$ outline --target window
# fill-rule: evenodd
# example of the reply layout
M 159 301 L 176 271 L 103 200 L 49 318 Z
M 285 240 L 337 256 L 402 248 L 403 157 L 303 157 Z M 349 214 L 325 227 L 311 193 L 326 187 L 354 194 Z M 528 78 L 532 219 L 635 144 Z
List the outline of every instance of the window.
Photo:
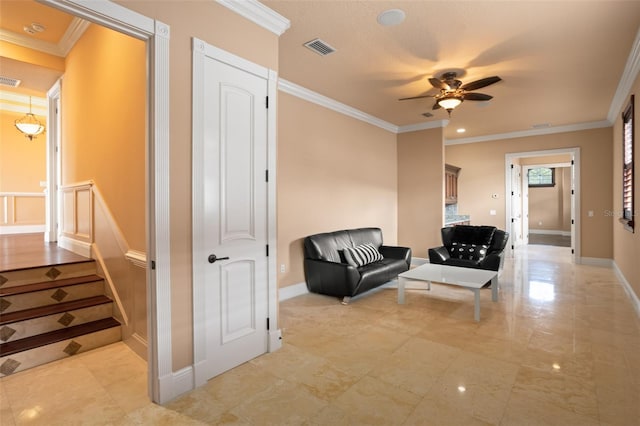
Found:
M 623 128 L 623 156 L 622 179 L 622 214 L 620 221 L 624 224 L 626 228 L 633 232 L 634 228 L 634 204 L 633 193 L 634 189 L 633 185 L 634 177 L 634 154 L 633 150 L 634 146 L 634 96 L 632 95 L 628 105 L 622 114 Z
M 537 168 L 533 168 L 528 170 L 528 187 L 550 187 L 555 186 L 555 169 L 546 167 L 539 167 Z

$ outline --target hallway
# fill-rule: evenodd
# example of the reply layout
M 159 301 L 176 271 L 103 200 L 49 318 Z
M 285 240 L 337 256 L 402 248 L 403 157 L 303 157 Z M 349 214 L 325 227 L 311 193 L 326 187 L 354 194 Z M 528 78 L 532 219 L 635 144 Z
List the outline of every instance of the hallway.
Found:
M 491 303 L 490 291 L 482 294 L 482 320 L 475 324 L 471 292 L 435 284 L 431 293 L 418 289 L 419 283 L 410 283 L 406 305 L 397 305 L 395 288 L 384 288 L 354 300 L 345 307 L 335 299 L 310 293 L 280 303 L 284 343 L 282 350 L 254 359 L 210 381 L 205 385 L 163 406 L 151 404 L 146 396 L 146 363 L 120 343 L 0 379 L 1 425 L 24 424 L 168 424 L 175 425 L 208 424 L 275 425 L 287 424 L 344 425 L 368 424 L 393 425 L 634 425 L 640 417 L 640 319 L 611 268 L 572 264 L 567 249 L 536 245 L 519 248 L 514 259 L 507 259 L 500 280 L 500 301 Z

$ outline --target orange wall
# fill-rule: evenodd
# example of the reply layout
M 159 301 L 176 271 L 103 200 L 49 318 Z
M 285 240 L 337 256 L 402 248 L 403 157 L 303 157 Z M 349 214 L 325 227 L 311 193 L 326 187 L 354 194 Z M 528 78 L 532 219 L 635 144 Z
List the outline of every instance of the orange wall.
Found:
M 62 85 L 61 97 L 62 119 L 62 181 L 64 185 L 90 180 L 94 180 L 131 248 L 144 251 L 146 246 L 145 227 L 145 210 L 146 62 L 145 43 L 97 25 L 91 25 L 68 55 L 66 59 L 66 70 Z
M 470 214 L 472 223 L 497 226 L 502 230 L 505 226 L 505 154 L 575 147 L 580 147 L 581 167 L 581 219 L 581 256 L 586 257 L 611 259 L 613 255 L 612 218 L 605 213 L 610 210 L 612 205 L 612 145 L 611 128 L 603 128 L 565 133 L 517 138 L 469 144 L 448 145 L 445 149 L 446 162 L 462 167 L 458 183 L 458 201 L 459 211 Z M 589 209 L 595 212 L 594 218 L 586 216 Z M 492 209 L 497 211 L 495 217 L 488 213 Z M 494 193 L 500 194 L 496 200 L 490 196 Z
M 44 188 L 40 187 L 40 182 L 46 180 L 46 134 L 42 134 L 30 141 L 14 127 L 14 121 L 24 116 L 24 114 L 0 110 L 0 192 L 42 192 Z M 42 123 L 46 123 L 46 117 L 36 116 Z
M 171 294 L 172 322 L 173 370 L 178 370 L 192 364 L 192 261 L 191 253 L 192 243 L 191 137 L 192 119 L 191 111 L 192 65 L 191 37 L 196 37 L 208 43 L 273 70 L 278 70 L 278 36 L 212 1 L 140 1 L 118 0 L 119 4 L 144 15 L 158 20 L 170 26 L 170 63 L 169 67 L 170 81 L 170 189 L 171 207 L 170 214 L 171 274 L 172 290 Z
M 444 222 L 444 140 L 442 128 L 398 134 L 398 245 L 411 247 L 413 257 L 428 258 L 428 248 L 441 245 L 441 238 L 440 231 Z
M 632 288 L 636 296 L 640 299 L 640 263 L 638 259 L 640 251 L 640 222 L 637 217 L 640 210 L 640 140 L 640 112 L 640 78 L 637 78 L 630 94 L 635 94 L 634 113 L 635 138 L 634 143 L 634 213 L 635 229 L 634 233 L 625 230 L 617 218 L 621 214 L 622 206 L 622 121 L 621 116 L 622 110 L 618 112 L 613 130 L 613 147 L 612 151 L 613 159 L 613 203 L 611 208 L 613 224 L 614 243 L 613 254 L 614 261 L 618 268 Z M 622 109 L 626 108 L 629 98 L 624 103 Z
M 303 237 L 312 234 L 361 227 L 381 227 L 385 244 L 394 245 L 397 240 L 397 182 L 396 135 L 382 129 L 284 93 L 279 92 L 278 125 L 278 265 L 285 264 L 287 272 L 279 274 L 279 287 L 304 282 L 303 259 Z

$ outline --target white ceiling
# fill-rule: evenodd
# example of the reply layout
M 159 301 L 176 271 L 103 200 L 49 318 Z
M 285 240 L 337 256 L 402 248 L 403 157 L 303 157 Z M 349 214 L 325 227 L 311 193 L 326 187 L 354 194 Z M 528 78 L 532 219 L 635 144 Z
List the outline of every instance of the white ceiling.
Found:
M 448 139 L 533 130 L 531 126 L 546 123 L 553 127 L 599 123 L 606 120 L 640 25 L 640 1 L 339 1 L 321 0 L 298 1 L 264 0 L 264 4 L 290 20 L 292 25 L 280 38 L 279 74 L 282 78 L 398 126 L 448 119 L 446 110 L 432 111 L 433 99 L 398 101 L 399 98 L 436 93 L 427 79 L 447 70 L 456 69 L 464 73 L 463 83 L 495 75 L 500 76 L 503 81 L 476 91 L 494 96 L 490 102 L 465 102 L 454 111 L 444 133 Z M 402 9 L 406 15 L 405 21 L 397 26 L 383 27 L 377 23 L 376 16 L 388 9 Z M 319 37 L 338 51 L 323 57 L 305 48 L 302 43 Z M 462 136 L 454 132 L 459 126 L 468 129 Z M 421 114 L 431 111 L 435 117 L 425 118 Z
M 549 129 L 607 125 L 621 79 L 630 85 L 636 77 L 623 74 L 640 28 L 640 1 L 595 1 L 446 1 L 262 0 L 264 4 L 291 21 L 291 27 L 280 37 L 279 74 L 281 78 L 397 126 L 421 125 L 449 119 L 445 110 L 432 111 L 433 99 L 398 101 L 402 97 L 436 93 L 427 80 L 448 70 L 458 70 L 464 83 L 495 75 L 504 80 L 476 91 L 494 96 L 490 102 L 467 101 L 453 111 L 444 135 L 450 140 L 516 132 L 531 132 L 534 125 L 549 124 Z M 0 37 L 11 37 L 40 46 L 62 55 L 68 47 L 70 31 L 79 24 L 64 13 L 28 0 L 1 0 Z M 23 90 L 46 91 L 56 74 L 43 77 L 49 70 L 20 68 L 21 64 L 0 57 L 0 73 L 23 74 Z M 406 15 L 405 22 L 385 28 L 376 22 L 377 15 L 388 9 L 402 9 Z M 323 57 L 305 48 L 303 43 L 319 37 L 338 50 Z M 44 33 L 28 36 L 20 28 L 35 21 L 49 28 Z M 455 132 L 459 126 L 468 129 L 463 135 Z M 433 112 L 433 118 L 422 117 L 424 112 Z

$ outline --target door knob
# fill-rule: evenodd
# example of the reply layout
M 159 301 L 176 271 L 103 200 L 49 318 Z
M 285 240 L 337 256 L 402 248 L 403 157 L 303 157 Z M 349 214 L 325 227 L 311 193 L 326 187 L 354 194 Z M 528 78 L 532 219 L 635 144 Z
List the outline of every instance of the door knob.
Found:
M 230 258 L 228 257 L 223 257 L 219 258 L 214 254 L 212 254 L 208 256 L 208 262 L 210 263 L 214 263 L 219 260 L 227 260 Z

